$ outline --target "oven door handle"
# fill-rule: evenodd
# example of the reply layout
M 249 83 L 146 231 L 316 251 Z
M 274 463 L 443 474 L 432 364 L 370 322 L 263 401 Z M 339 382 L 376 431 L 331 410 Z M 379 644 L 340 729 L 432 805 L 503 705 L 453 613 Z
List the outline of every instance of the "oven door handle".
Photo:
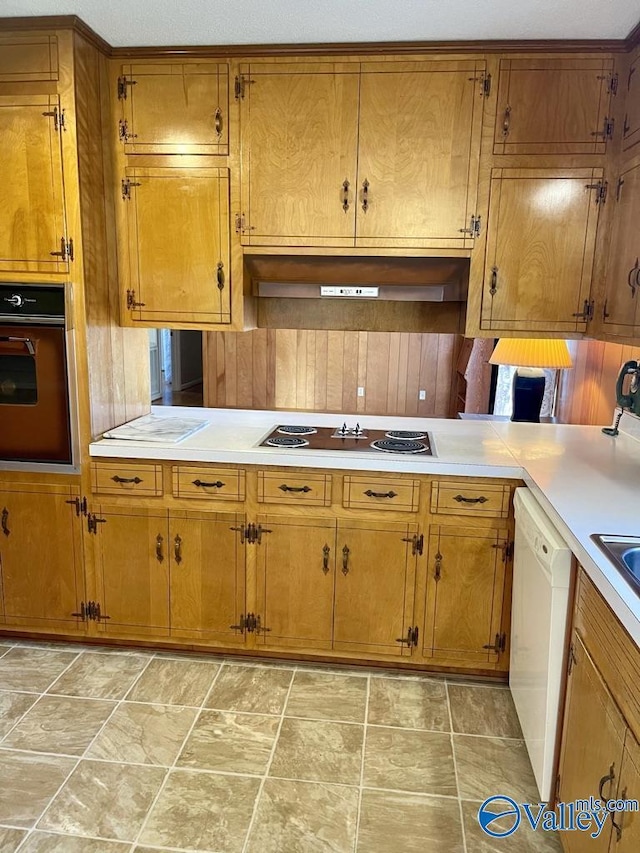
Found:
M 0 342 L 16 342 L 24 344 L 28 351 L 29 355 L 35 356 L 35 347 L 33 341 L 29 338 L 18 337 L 10 336 L 0 336 Z

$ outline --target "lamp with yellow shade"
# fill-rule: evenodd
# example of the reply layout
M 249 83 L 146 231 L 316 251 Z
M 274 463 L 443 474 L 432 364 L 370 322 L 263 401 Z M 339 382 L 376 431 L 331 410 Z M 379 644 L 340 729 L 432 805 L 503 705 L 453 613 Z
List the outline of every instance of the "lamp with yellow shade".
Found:
M 555 339 L 532 339 L 504 338 L 499 340 L 489 360 L 492 365 L 516 365 L 512 388 L 513 406 L 512 421 L 540 423 L 540 414 L 545 388 L 545 379 L 544 368 L 560 369 L 569 368 L 573 365 L 566 341 Z

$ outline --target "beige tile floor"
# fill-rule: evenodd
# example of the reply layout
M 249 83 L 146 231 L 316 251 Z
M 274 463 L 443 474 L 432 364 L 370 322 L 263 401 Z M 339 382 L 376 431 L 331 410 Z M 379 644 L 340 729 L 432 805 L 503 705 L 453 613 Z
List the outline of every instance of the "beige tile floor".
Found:
M 0 853 L 150 853 L 155 850 L 238 853 L 554 853 L 561 848 L 555 836 L 523 830 L 503 841 L 490 840 L 477 826 L 478 803 L 492 794 L 507 793 L 517 800 L 538 801 L 535 784 L 508 689 L 391 672 L 302 667 L 208 657 L 157 654 L 4 640 L 0 644 Z

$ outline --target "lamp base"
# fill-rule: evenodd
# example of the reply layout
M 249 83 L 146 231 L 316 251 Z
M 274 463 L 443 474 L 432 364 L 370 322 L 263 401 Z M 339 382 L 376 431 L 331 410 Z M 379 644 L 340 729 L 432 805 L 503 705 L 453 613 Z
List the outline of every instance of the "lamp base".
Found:
M 513 413 L 510 419 L 515 422 L 523 422 L 540 423 L 540 413 L 545 390 L 546 379 L 543 370 L 536 368 L 518 368 L 514 374 L 512 390 L 513 406 Z

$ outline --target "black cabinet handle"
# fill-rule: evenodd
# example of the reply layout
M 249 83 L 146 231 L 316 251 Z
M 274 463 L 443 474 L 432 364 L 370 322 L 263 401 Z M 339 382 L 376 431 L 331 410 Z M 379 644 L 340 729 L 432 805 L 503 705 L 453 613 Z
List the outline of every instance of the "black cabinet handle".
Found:
M 453 498 L 456 502 L 460 503 L 479 504 L 477 503 L 483 504 L 489 500 L 484 496 L 473 498 L 466 497 L 462 495 L 458 494 Z
M 226 484 L 220 481 L 212 482 L 205 482 L 198 479 L 192 482 L 196 487 L 205 488 L 222 488 Z
M 599 783 L 599 796 L 600 800 L 604 801 L 605 799 L 603 791 L 604 786 L 607 782 L 611 782 L 615 781 L 615 766 L 613 763 L 610 767 L 608 774 L 602 777 Z
M 0 522 L 3 534 L 8 537 L 10 535 L 10 531 L 8 527 L 8 522 L 9 512 L 6 507 L 2 510 Z
M 163 536 L 159 533 L 156 538 L 156 558 L 158 562 L 162 563 L 164 559 L 163 548 Z
M 285 484 L 281 484 L 278 488 L 284 492 L 301 493 L 307 493 L 313 490 L 309 486 L 305 485 L 301 487 L 292 487 Z
M 491 269 L 490 285 L 489 292 L 491 296 L 494 296 L 497 291 L 498 273 L 498 269 L 495 265 Z
M 126 484 L 139 484 L 143 482 L 141 478 L 137 477 L 131 478 L 125 478 L 115 475 L 111 478 L 115 483 Z
M 364 494 L 369 497 L 380 498 L 387 498 L 391 499 L 397 496 L 397 493 L 391 491 L 383 493 L 384 492 L 375 492 L 370 489 L 366 491 L 365 490 Z
M 331 550 L 327 543 L 323 548 L 323 572 L 326 576 L 330 569 L 329 564 L 330 552 Z
M 349 572 L 349 558 L 350 550 L 346 544 L 342 550 L 343 556 L 343 560 L 342 573 L 346 576 Z

